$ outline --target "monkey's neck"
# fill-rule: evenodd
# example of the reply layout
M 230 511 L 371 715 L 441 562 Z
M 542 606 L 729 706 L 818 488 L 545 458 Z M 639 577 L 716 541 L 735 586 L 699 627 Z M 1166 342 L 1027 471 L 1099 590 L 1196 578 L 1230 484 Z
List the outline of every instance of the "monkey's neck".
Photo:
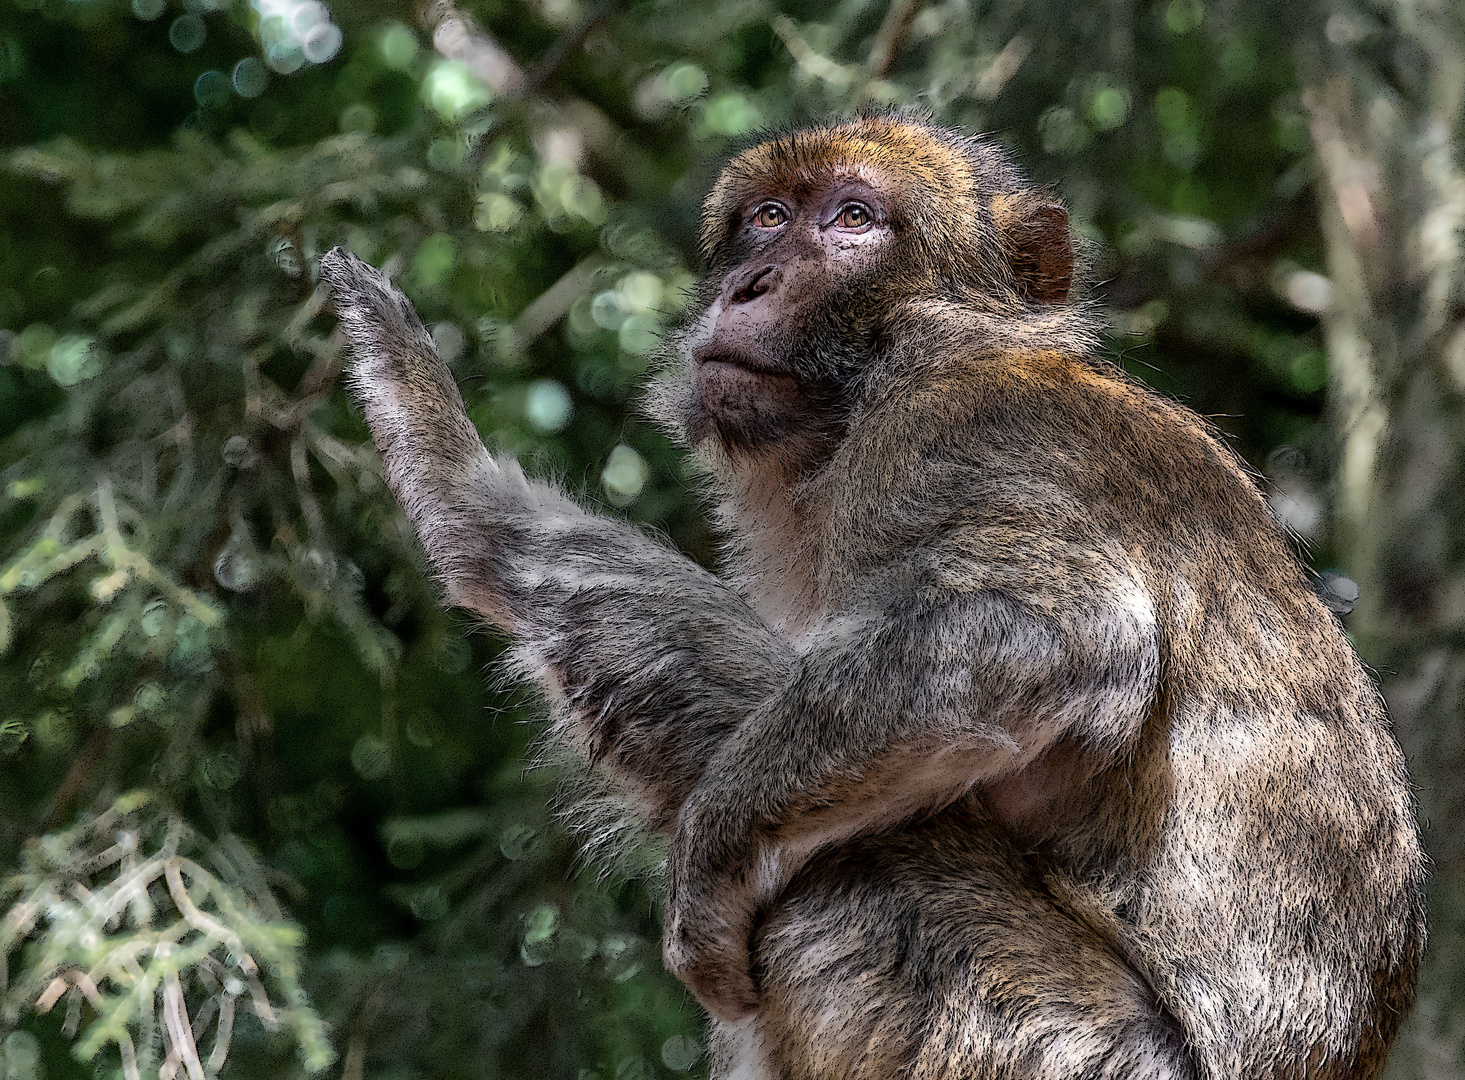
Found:
M 726 534 L 739 539 L 730 548 L 726 575 L 776 633 L 796 644 L 825 612 L 820 584 L 825 554 L 822 539 L 829 504 L 808 485 L 788 476 L 787 470 L 757 461 L 743 460 L 723 472 L 718 516 Z

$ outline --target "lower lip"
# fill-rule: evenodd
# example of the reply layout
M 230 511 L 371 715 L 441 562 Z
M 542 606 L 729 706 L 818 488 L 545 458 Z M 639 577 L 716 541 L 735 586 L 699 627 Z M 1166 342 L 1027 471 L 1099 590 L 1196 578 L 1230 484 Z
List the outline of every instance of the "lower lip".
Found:
M 728 373 L 737 372 L 745 376 L 760 378 L 791 378 L 787 374 L 770 368 L 755 366 L 728 359 L 719 358 L 698 362 L 698 370 L 717 376 L 724 376 Z

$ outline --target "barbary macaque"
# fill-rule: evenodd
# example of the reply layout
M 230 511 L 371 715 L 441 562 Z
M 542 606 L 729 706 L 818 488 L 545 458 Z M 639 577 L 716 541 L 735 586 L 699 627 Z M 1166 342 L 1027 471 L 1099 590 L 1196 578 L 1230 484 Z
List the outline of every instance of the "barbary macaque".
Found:
M 468 608 L 511 638 L 515 665 L 544 689 L 558 734 L 622 792 L 629 811 L 670 838 L 664 958 L 714 1018 L 715 1076 L 731 1080 L 1375 1078 L 1412 997 L 1424 937 L 1423 864 L 1408 781 L 1376 688 L 1307 578 L 1247 471 L 1195 414 L 1130 380 L 1097 354 L 1095 316 L 1070 298 L 1075 269 L 1066 211 L 991 143 L 899 114 L 878 114 L 772 137 L 729 162 L 706 201 L 700 229 L 708 273 L 651 395 L 651 411 L 708 468 L 730 552 L 719 577 L 625 522 L 594 513 L 485 448 L 415 312 L 380 273 L 337 248 L 322 259 L 351 355 L 350 378 L 396 493 L 451 604 Z

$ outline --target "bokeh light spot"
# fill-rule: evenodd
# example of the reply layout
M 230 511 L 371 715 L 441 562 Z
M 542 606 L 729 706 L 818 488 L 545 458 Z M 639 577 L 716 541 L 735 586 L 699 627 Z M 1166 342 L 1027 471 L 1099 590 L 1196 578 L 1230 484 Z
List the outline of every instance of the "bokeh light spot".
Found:
M 1090 142 L 1091 134 L 1086 124 L 1070 109 L 1064 106 L 1052 106 L 1039 117 L 1038 128 L 1044 150 L 1051 154 L 1068 154 L 1084 149 Z
M 1245 82 L 1255 75 L 1259 67 L 1259 58 L 1256 48 L 1247 41 L 1240 39 L 1234 39 L 1227 44 L 1220 57 L 1220 65 L 1227 80 L 1234 83 Z
M 708 104 L 705 114 L 706 125 L 712 132 L 727 136 L 741 135 L 759 126 L 763 121 L 762 113 L 754 103 L 741 94 L 729 93 L 718 96 Z
M 553 904 L 542 904 L 535 907 L 525 918 L 525 933 L 520 952 L 522 961 L 529 967 L 539 966 L 551 958 L 553 947 L 552 940 L 559 925 L 559 911 Z
M 232 97 L 230 80 L 222 72 L 215 70 L 208 70 L 199 75 L 195 82 L 193 89 L 194 98 L 200 107 L 206 109 L 219 109 L 228 104 Z
M 342 31 L 332 21 L 329 9 L 319 0 L 250 0 L 260 15 L 258 33 L 265 50 L 267 61 L 272 69 L 283 74 L 293 73 L 306 63 L 323 64 L 338 55 L 343 42 Z
M 50 350 L 47 362 L 47 370 L 60 386 L 72 386 L 97 374 L 101 367 L 97 343 L 90 337 L 68 335 L 57 340 Z
M 140 628 L 147 637 L 156 637 L 161 631 L 165 623 L 167 615 L 167 605 L 162 599 L 154 599 L 144 607 L 139 620 Z
M 158 18 L 166 8 L 166 0 L 131 0 L 131 10 L 138 19 L 145 21 L 152 21 Z
M 633 272 L 625 277 L 620 284 L 619 292 L 626 309 L 635 312 L 644 312 L 656 310 L 661 304 L 663 293 L 663 282 L 657 275 L 647 272 Z
M 700 96 L 708 87 L 709 81 L 705 72 L 695 64 L 687 63 L 680 63 L 669 68 L 662 77 L 665 98 L 672 102 L 684 102 Z
M 251 99 L 259 97 L 268 86 L 269 71 L 265 64 L 255 57 L 246 57 L 238 62 L 233 69 L 231 81 L 234 89 L 242 98 Z
M 648 313 L 631 314 L 621 325 L 618 334 L 620 346 L 630 353 L 640 356 L 646 355 L 654 350 L 659 341 L 659 325 L 655 316 Z
M 163 706 L 167 699 L 167 691 L 156 682 L 150 681 L 141 684 L 136 690 L 133 701 L 134 707 L 144 713 L 155 711 Z
M 383 62 L 393 70 L 405 72 L 410 69 L 420 50 L 418 39 L 411 29 L 399 22 L 388 23 L 382 33 L 379 43 L 379 49 Z
M 561 187 L 560 200 L 566 211 L 593 225 L 603 224 L 607 215 L 605 200 L 598 187 L 594 182 L 583 176 L 575 176 L 566 179 Z
M 1337 615 L 1349 615 L 1356 606 L 1361 595 L 1360 587 L 1355 581 L 1340 571 L 1328 570 L 1320 574 L 1317 582 L 1318 592 L 1325 605 Z
M 281 74 L 290 75 L 305 65 L 305 57 L 298 43 L 292 40 L 278 43 L 269 47 L 267 54 L 267 61 L 271 69 Z
M 228 438 L 221 449 L 221 455 L 226 464 L 234 468 L 245 469 L 252 467 L 258 463 L 259 457 L 247 436 L 236 434 Z
M 416 892 L 410 902 L 411 911 L 421 921 L 434 921 L 446 915 L 448 911 L 448 901 L 440 885 L 430 885 Z
M 17 1030 L 7 1034 L 3 1044 L 3 1058 L 7 1078 L 14 1077 L 18 1080 L 37 1080 L 41 1075 L 41 1047 L 38 1039 L 28 1032 Z
M 610 502 L 617 507 L 627 506 L 639 496 L 648 478 L 648 469 L 644 459 L 634 448 L 620 443 L 611 452 L 602 474 L 602 481 Z
M 446 281 L 452 270 L 456 254 L 456 244 L 449 234 L 439 233 L 428 237 L 420 245 L 414 263 L 414 271 L 419 280 L 428 287 L 437 287 Z
M 353 746 L 351 753 L 352 766 L 363 779 L 374 780 L 382 778 L 389 772 L 391 765 L 391 752 L 387 743 L 377 735 L 367 734 L 360 737 Z
M 465 343 L 464 333 L 452 321 L 442 321 L 433 324 L 430 329 L 436 351 L 443 362 L 451 365 L 462 355 Z
M 255 586 L 260 578 L 260 570 L 253 556 L 253 550 L 248 538 L 242 531 L 236 531 L 215 558 L 214 575 L 220 586 L 233 592 L 246 592 Z
M 42 323 L 35 323 L 25 327 L 12 344 L 12 353 L 16 361 L 23 367 L 30 369 L 37 369 L 47 366 L 51 350 L 56 341 L 56 334 L 49 325 Z
M 573 414 L 573 400 L 564 385 L 554 379 L 540 379 L 531 384 L 527 394 L 525 410 L 527 420 L 536 430 L 548 434 L 556 433 L 568 426 Z
M 512 229 L 522 220 L 523 212 L 518 203 L 510 197 L 498 192 L 489 192 L 479 196 L 475 207 L 474 224 L 479 230 L 489 232 L 504 232 Z
M 1090 116 L 1097 128 L 1102 131 L 1112 130 L 1122 125 L 1128 116 L 1129 104 L 1129 94 L 1118 88 L 1110 86 L 1099 90 L 1093 97 L 1090 104 Z
M 590 310 L 592 321 L 603 330 L 617 331 L 625 316 L 618 293 L 614 290 L 607 290 L 597 295 L 592 302 Z
M 343 42 L 343 34 L 339 27 L 328 23 L 321 25 L 317 25 L 307 32 L 302 41 L 301 48 L 306 59 L 315 64 L 322 64 L 333 58 L 339 51 Z
M 475 77 L 465 65 L 456 61 L 438 60 L 421 83 L 424 102 L 445 120 L 452 121 L 488 104 L 492 96 L 487 86 Z
M 199 16 L 189 13 L 176 18 L 171 25 L 168 33 L 170 44 L 178 51 L 184 53 L 194 52 L 203 45 L 207 35 L 205 23 Z

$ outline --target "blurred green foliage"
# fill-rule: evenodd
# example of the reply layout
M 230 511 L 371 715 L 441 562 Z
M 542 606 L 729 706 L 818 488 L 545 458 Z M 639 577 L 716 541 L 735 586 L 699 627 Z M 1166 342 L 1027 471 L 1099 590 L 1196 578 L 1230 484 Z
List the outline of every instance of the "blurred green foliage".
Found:
M 660 969 L 655 891 L 633 874 L 598 881 L 546 809 L 558 774 L 531 770 L 534 702 L 482 680 L 500 645 L 442 609 L 339 382 L 341 355 L 314 264 L 335 243 L 391 269 L 423 313 L 484 437 L 590 501 L 666 532 L 696 559 L 715 562 L 715 543 L 677 454 L 633 409 L 659 327 L 676 318 L 694 278 L 696 205 L 722 157 L 753 132 L 867 104 L 912 104 L 1009 144 L 1037 179 L 1057 184 L 1092 255 L 1090 300 L 1110 318 L 1112 355 L 1129 370 L 1213 417 L 1245 457 L 1276 480 L 1274 501 L 1292 527 L 1323 542 L 1316 489 L 1331 467 L 1319 419 L 1327 373 L 1317 321 L 1327 287 L 1310 191 L 1315 174 L 1293 60 L 1297 42 L 1320 32 L 1306 4 L 1168 2 L 691 0 L 486 0 L 472 5 L 206 0 L 0 0 L 0 876 L 0 902 L 22 904 L 0 931 L 0 1035 L 7 1077 L 111 1075 L 133 1060 L 191 1074 L 286 1075 L 337 1067 L 343 1076 L 642 1078 L 702 1071 L 699 1010 Z M 168 930 L 183 935 L 141 972 L 121 962 L 130 943 Z M 158 870 L 121 900 L 118 881 L 144 858 Z

